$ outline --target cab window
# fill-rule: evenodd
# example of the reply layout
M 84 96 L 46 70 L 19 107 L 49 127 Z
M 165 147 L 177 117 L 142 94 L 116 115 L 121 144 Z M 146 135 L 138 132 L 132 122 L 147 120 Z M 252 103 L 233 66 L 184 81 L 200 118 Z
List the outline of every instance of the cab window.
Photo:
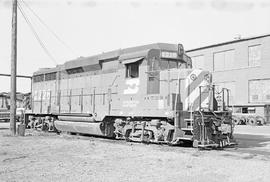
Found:
M 139 62 L 135 62 L 135 63 L 126 64 L 126 78 L 135 78 L 139 77 Z
M 161 59 L 160 62 L 160 68 L 161 70 L 174 68 L 178 68 L 179 64 L 180 63 L 174 60 Z

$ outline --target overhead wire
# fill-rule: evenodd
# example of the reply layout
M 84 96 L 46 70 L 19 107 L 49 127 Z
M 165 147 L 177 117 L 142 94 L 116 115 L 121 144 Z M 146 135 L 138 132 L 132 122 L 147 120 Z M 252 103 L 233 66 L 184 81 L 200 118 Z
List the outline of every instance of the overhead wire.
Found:
M 43 21 L 37 13 L 30 7 L 28 3 L 23 0 L 20 0 L 32 13 L 39 21 L 44 27 L 46 27 L 51 34 L 65 47 L 70 50 L 73 54 L 77 56 L 78 55 L 77 51 L 73 51 L 75 50 L 73 49 L 67 44 L 52 30 L 45 22 L 46 21 Z
M 18 6 L 19 10 L 21 13 L 24 19 L 30 28 L 35 37 L 42 48 L 47 55 L 53 62 L 55 65 L 55 66 L 57 65 L 57 61 L 56 60 L 49 51 L 46 47 L 46 46 L 40 38 L 38 34 L 28 18 L 27 17 L 27 16 L 24 11 L 19 1 L 18 2 Z

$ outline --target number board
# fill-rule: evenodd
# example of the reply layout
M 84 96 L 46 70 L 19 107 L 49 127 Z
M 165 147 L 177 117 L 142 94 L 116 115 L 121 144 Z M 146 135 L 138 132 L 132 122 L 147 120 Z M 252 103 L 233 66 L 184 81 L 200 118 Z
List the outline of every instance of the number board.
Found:
M 176 52 L 162 51 L 161 54 L 161 58 L 165 58 L 176 59 L 177 57 L 177 53 Z

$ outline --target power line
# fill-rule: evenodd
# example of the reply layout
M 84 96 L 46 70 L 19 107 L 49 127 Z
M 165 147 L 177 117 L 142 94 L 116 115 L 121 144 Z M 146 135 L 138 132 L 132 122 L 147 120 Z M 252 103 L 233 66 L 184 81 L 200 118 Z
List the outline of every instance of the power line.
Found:
M 73 52 L 74 55 L 78 55 L 76 51 L 75 51 L 69 46 L 54 32 L 38 15 L 24 0 L 20 0 L 32 13 L 40 22 L 43 26 L 45 26 L 54 37 L 68 49 Z
M 45 52 L 49 58 L 53 61 L 56 66 L 57 64 L 56 59 L 54 58 L 46 47 L 45 45 L 40 38 L 35 30 L 33 26 L 29 20 L 24 12 L 24 11 L 19 1 L 18 2 L 18 7 L 23 17 L 33 33 L 35 37 Z
M 18 3 L 18 7 L 25 20 L 29 26 L 33 33 L 35 37 L 43 49 L 47 55 L 54 63 L 56 66 L 57 64 L 56 59 L 52 56 L 48 50 L 43 42 L 38 35 L 33 26 L 29 20 L 24 12 L 24 11 L 19 2 Z
M 16 75 L 16 77 L 25 78 L 27 78 L 32 79 L 32 76 L 22 75 Z M 10 74 L 4 74 L 0 73 L 0 76 L 10 77 L 12 75 Z

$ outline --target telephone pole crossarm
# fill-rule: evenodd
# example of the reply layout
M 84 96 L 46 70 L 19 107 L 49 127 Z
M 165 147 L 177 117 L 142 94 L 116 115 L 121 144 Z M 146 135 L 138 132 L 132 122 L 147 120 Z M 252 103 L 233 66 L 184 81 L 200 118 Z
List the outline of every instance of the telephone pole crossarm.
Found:
M 17 78 L 27 78 L 32 79 L 32 76 L 22 75 L 16 75 Z M 10 74 L 1 74 L 0 72 L 0 76 L 4 76 L 9 77 L 12 75 Z

